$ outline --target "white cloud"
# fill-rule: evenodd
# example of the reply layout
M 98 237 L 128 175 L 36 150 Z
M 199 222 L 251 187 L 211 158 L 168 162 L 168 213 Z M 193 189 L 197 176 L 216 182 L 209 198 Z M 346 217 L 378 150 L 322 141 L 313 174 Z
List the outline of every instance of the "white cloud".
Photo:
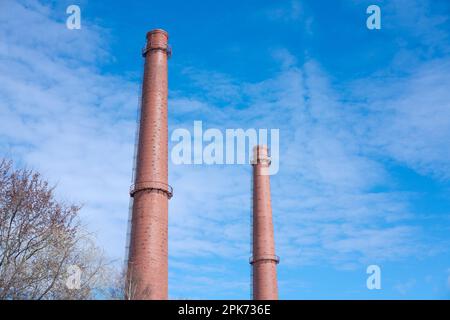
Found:
M 369 127 L 370 133 L 369 137 L 371 146 L 381 153 L 390 156 L 396 160 L 409 166 L 421 174 L 430 175 L 445 180 L 450 179 L 450 94 L 447 87 L 450 82 L 450 59 L 442 59 L 418 66 L 408 79 L 394 79 L 402 82 L 402 87 L 389 99 L 384 98 L 378 99 L 375 93 L 372 98 L 372 103 L 369 107 L 373 113 L 372 122 Z M 378 89 L 373 88 L 373 93 Z
M 290 53 L 287 49 L 283 48 L 278 48 L 274 50 L 273 49 L 272 55 L 276 60 L 280 61 L 281 64 L 283 68 L 289 68 L 294 66 L 297 64 L 297 60 L 295 56 Z
M 399 283 L 394 286 L 395 290 L 399 292 L 401 295 L 405 295 L 409 293 L 416 285 L 417 282 L 416 279 L 411 279 L 403 283 Z
M 221 114 L 220 128 L 253 127 L 281 128 L 282 149 L 280 173 L 272 177 L 273 208 L 277 230 L 277 247 L 284 264 L 293 266 L 302 264 L 331 263 L 338 267 L 352 267 L 371 259 L 392 260 L 418 253 L 421 234 L 419 229 L 408 226 L 407 219 L 411 217 L 408 205 L 408 195 L 394 192 L 372 192 L 372 188 L 389 183 L 389 176 L 382 164 L 365 153 L 358 134 L 360 118 L 357 107 L 341 103 L 338 95 L 316 63 L 310 62 L 301 69 L 294 66 L 285 70 L 274 78 L 257 83 L 243 83 L 240 100 L 247 104 L 229 105 L 224 108 L 209 104 L 209 112 Z M 174 257 L 178 254 L 203 256 L 207 253 L 223 257 L 243 259 L 248 241 L 248 215 L 250 208 L 250 168 L 230 167 L 226 168 L 181 166 L 171 168 L 172 178 L 178 198 L 171 201 L 171 215 L 184 214 L 186 219 L 171 218 L 174 237 L 179 236 L 180 241 L 172 242 Z M 189 117 L 205 120 L 202 112 L 193 110 Z M 176 119 L 178 125 L 190 128 L 193 124 Z M 200 250 L 196 251 L 190 245 L 195 241 Z M 227 230 L 240 230 L 240 237 L 236 237 L 236 233 Z M 188 99 L 203 99 L 203 94 Z M 189 239 L 188 245 L 181 239 Z
M 266 10 L 266 14 L 268 18 L 274 20 L 278 20 L 287 22 L 294 21 L 298 21 L 303 15 L 303 6 L 301 2 L 297 0 L 294 0 L 287 2 L 280 6 L 274 7 Z
M 30 167 L 38 169 L 53 183 L 57 183 L 60 196 L 68 200 L 84 204 L 82 214 L 93 230 L 98 232 L 102 244 L 114 258 L 123 255 L 125 240 L 125 228 L 127 217 L 128 198 L 127 194 L 130 178 L 135 109 L 137 100 L 137 86 L 117 77 L 102 75 L 97 70 L 97 63 L 107 50 L 102 40 L 103 36 L 96 27 L 79 30 L 67 30 L 64 23 L 55 21 L 51 16 L 51 10 L 36 1 L 6 1 L 7 10 L 0 10 L 0 109 L 0 147 L 2 151 Z

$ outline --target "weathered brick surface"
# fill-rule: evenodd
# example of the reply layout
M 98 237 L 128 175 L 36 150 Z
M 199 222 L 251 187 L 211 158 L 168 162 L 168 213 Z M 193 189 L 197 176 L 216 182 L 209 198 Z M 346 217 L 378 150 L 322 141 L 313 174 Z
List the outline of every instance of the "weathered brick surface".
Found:
M 253 256 L 251 261 L 253 269 L 253 298 L 256 300 L 273 300 L 278 299 L 277 277 L 276 266 L 278 262 L 278 258 L 275 254 L 274 231 L 272 216 L 270 188 L 270 179 L 268 173 L 268 168 L 270 164 L 270 160 L 268 156 L 268 148 L 265 146 L 257 146 L 254 151 L 253 170 Z
M 170 196 L 168 182 L 168 135 L 167 112 L 168 85 L 167 68 L 167 49 L 168 35 L 164 30 L 151 30 L 147 35 L 147 44 L 144 52 L 145 62 L 142 92 L 142 100 L 138 150 L 137 157 L 135 183 L 131 193 L 134 198 L 130 242 L 127 286 L 132 289 L 125 292 L 133 299 L 168 299 L 168 200 Z

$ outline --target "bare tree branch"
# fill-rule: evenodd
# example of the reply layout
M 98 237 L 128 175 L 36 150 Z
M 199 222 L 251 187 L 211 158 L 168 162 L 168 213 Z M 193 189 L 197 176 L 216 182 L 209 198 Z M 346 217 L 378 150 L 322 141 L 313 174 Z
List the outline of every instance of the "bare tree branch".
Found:
M 57 201 L 54 196 L 54 189 L 36 172 L 24 169 L 14 169 L 11 161 L 0 159 L 0 299 L 94 299 L 103 288 L 108 288 L 110 279 L 104 276 L 114 274 L 103 252 L 96 246 L 93 236 L 87 233 L 81 225 L 79 217 L 80 206 L 67 204 Z M 66 284 L 69 275 L 67 273 L 68 267 L 75 265 L 81 270 L 80 285 L 78 289 L 68 288 Z

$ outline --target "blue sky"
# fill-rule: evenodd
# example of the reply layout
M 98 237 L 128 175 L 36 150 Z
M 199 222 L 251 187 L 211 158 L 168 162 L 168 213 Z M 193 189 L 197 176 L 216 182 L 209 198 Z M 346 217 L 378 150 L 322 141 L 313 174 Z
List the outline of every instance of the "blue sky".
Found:
M 271 177 L 277 253 L 282 259 L 278 269 L 281 299 L 450 299 L 450 41 L 450 3 L 444 0 L 334 1 L 66 1 L 0 0 L 0 153 L 23 165 L 37 169 L 57 185 L 60 198 L 84 204 L 83 218 L 110 256 L 120 260 L 124 256 L 136 113 L 143 62 L 140 53 L 148 29 L 163 28 L 169 32 L 173 55 L 169 62 L 169 132 L 177 128 L 192 129 L 194 120 L 202 120 L 204 128 L 280 128 L 280 172 Z M 250 166 L 170 165 L 170 182 L 175 191 L 169 208 L 169 288 L 171 298 L 249 298 L 249 254 Z M 366 289 L 366 267 L 374 263 L 382 267 L 382 290 Z M 76 4 L 81 8 L 82 30 L 68 30 L 65 25 L 67 5 Z M 371 4 L 379 4 L 382 14 L 382 30 L 366 29 L 366 8 Z

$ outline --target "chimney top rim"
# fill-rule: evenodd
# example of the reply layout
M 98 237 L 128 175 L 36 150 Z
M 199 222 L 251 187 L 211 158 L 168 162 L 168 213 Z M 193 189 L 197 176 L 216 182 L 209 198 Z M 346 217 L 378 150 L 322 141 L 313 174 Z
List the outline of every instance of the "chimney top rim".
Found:
M 264 144 L 258 144 L 260 145 L 255 145 L 253 148 L 254 152 L 255 151 L 263 150 L 268 151 L 269 147 L 268 149 L 268 145 Z
M 158 29 L 153 29 L 147 32 L 147 37 L 148 37 L 153 34 L 157 33 L 161 33 L 167 36 L 168 38 L 168 32 L 163 29 L 157 28 Z

